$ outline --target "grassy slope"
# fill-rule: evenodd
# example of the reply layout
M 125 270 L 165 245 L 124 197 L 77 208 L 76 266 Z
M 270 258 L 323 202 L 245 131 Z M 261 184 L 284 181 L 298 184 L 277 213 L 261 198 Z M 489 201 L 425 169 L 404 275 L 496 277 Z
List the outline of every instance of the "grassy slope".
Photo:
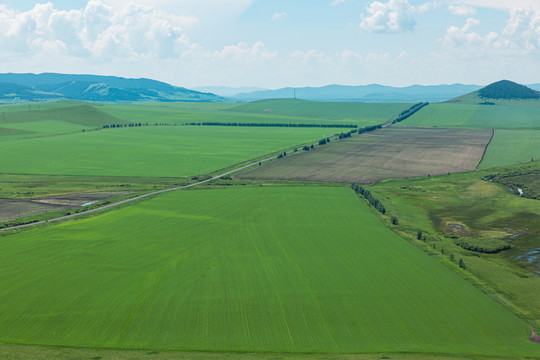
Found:
M 0 274 L 0 337 L 5 342 L 158 349 L 295 352 L 428 352 L 459 354 L 524 355 L 538 354 L 538 345 L 528 342 L 529 328 L 462 279 L 387 229 L 348 188 L 249 188 L 171 193 L 141 204 L 84 220 L 39 229 L 1 238 L 0 259 L 4 269 Z
M 540 130 L 530 131 L 532 130 L 495 130 L 495 135 L 490 145 L 487 150 L 484 160 L 481 164 L 481 168 L 485 168 L 497 166 L 507 165 L 529 161 L 533 158 L 540 159 Z
M 5 140 L 16 138 L 24 138 L 46 136 L 78 132 L 85 130 L 100 128 L 106 124 L 117 123 L 126 123 L 126 121 L 110 115 L 90 105 L 78 105 L 71 103 L 52 103 L 48 104 L 41 104 L 45 107 L 40 110 L 34 109 L 31 111 L 14 111 L 6 112 L 0 116 L 0 136 L 6 136 Z
M 10 153 L 10 157 L 0 157 L 0 167 L 4 173 L 23 174 L 44 174 L 67 175 L 168 177 L 180 177 L 207 173 L 230 165 L 305 142 L 317 140 L 323 136 L 340 130 L 321 128 L 292 129 L 284 128 L 209 127 L 162 126 L 112 129 L 50 137 L 43 137 L 31 139 L 10 139 L 0 143 L 0 153 Z
M 342 182 L 367 184 L 388 178 L 424 176 L 475 169 L 492 134 L 490 130 L 469 130 L 385 128 L 320 147 L 314 150 L 285 158 L 260 167 L 249 169 L 237 176 L 241 179 L 277 179 Z
M 95 107 L 88 105 L 80 105 L 78 106 L 54 108 L 42 110 L 8 112 L 0 117 L 0 124 L 32 122 L 51 121 L 60 121 L 93 128 L 112 123 L 122 123 L 123 121 L 108 114 L 103 112 Z
M 463 256 L 468 269 L 478 276 L 492 288 L 515 304 L 527 316 L 540 324 L 540 279 L 527 269 L 540 272 L 540 261 L 516 261 L 516 257 L 523 255 L 538 247 L 538 237 L 540 233 L 540 201 L 525 199 L 509 193 L 503 186 L 481 180 L 484 175 L 498 173 L 499 169 L 485 169 L 477 172 L 447 175 L 428 178 L 385 180 L 369 187 L 377 198 L 382 199 L 387 211 L 398 218 L 400 225 L 396 228 L 414 238 L 418 229 L 428 235 L 428 246 L 435 244 L 437 253 L 444 247 L 446 260 L 451 252 L 458 258 Z M 453 241 L 441 236 L 452 231 L 450 224 L 459 224 L 464 230 L 464 235 L 473 237 L 507 239 L 513 234 L 522 233 L 512 241 L 512 249 L 498 254 L 479 254 L 464 250 L 453 245 Z M 518 171 L 523 165 L 512 167 Z M 513 172 L 510 167 L 507 172 Z M 533 166 L 537 168 L 536 161 Z
M 26 112 L 29 110 L 33 111 L 40 110 L 57 109 L 76 106 L 82 105 L 86 104 L 84 102 L 69 100 L 63 100 L 65 101 L 50 102 L 26 104 L 8 105 L 0 105 L 0 112 Z
M 395 103 L 380 104 L 378 103 L 354 103 L 332 102 L 321 102 L 295 99 L 274 99 L 266 100 L 256 101 L 231 107 L 226 110 L 231 111 L 258 114 L 265 114 L 269 117 L 276 115 L 297 116 L 328 119 L 336 120 L 341 119 L 352 119 L 371 120 L 377 123 L 385 122 L 411 106 L 413 104 Z

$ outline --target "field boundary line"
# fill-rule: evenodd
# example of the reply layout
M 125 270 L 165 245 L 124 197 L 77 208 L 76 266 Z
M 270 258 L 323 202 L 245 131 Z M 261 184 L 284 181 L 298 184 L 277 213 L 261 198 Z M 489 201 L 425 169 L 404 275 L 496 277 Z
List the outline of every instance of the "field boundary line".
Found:
M 481 159 L 478 162 L 476 166 L 476 170 L 478 170 L 479 167 L 484 159 L 487 152 L 488 148 L 492 141 L 494 137 L 495 131 L 495 129 L 491 129 L 492 134 L 487 144 L 484 149 Z

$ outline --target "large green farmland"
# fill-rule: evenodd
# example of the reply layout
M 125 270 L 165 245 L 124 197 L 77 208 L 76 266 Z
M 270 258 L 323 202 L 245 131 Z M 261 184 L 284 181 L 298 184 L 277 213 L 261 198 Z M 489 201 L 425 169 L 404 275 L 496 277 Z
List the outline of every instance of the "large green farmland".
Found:
M 183 177 L 200 174 L 205 174 L 230 165 L 307 142 L 315 141 L 326 135 L 341 131 L 336 129 L 326 128 L 229 127 L 160 126 L 135 127 L 108 129 L 26 139 L 4 137 L 0 145 L 0 153 L 11 155 L 0 157 L 0 166 L 3 173 L 26 174 L 82 175 L 103 176 Z
M 525 106 L 521 106 L 522 102 L 518 101 L 506 102 L 513 105 L 487 105 L 452 103 L 431 104 L 402 122 L 398 123 L 398 126 L 430 127 L 451 128 L 457 127 L 464 128 L 516 129 L 522 128 L 533 129 L 540 129 L 540 101 L 535 102 L 535 107 L 528 102 L 525 102 Z
M 459 276 L 389 230 L 350 189 L 337 187 L 248 187 L 170 193 L 140 204 L 86 219 L 28 231 L 0 238 L 0 339 L 9 343 L 97 347 L 182 350 L 346 353 L 393 352 L 514 357 L 538 355 L 538 345 L 528 341 L 530 330 L 527 325 Z
M 314 150 L 285 158 L 260 167 L 247 170 L 237 176 L 243 179 L 263 179 L 320 181 L 370 184 L 382 179 L 433 175 L 475 170 L 492 135 L 492 130 L 476 130 L 417 128 L 385 128 L 319 147 Z

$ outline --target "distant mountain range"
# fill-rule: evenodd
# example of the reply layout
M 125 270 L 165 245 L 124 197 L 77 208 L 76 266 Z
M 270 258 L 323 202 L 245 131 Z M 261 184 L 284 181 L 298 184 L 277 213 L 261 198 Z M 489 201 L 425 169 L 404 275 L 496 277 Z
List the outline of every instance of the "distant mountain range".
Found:
M 9 74 L 0 74 L 0 103 L 13 103 L 70 100 L 105 102 L 138 102 L 145 101 L 168 102 L 172 101 L 219 102 L 229 101 L 244 102 L 267 99 L 286 98 L 296 97 L 300 99 L 319 101 L 374 102 L 397 102 L 444 101 L 479 90 L 483 86 L 457 84 L 428 86 L 416 85 L 405 87 L 393 87 L 374 84 L 358 86 L 331 85 L 320 87 L 283 88 L 275 90 L 267 90 L 255 87 L 233 87 L 217 86 L 199 87 L 192 90 L 149 79 L 132 79 L 110 76 L 59 74 L 55 73 L 33 74 Z M 527 85 L 532 89 L 540 91 L 540 84 Z
M 263 88 L 257 87 L 238 87 L 216 86 L 207 86 L 205 87 L 194 87 L 193 90 L 203 92 L 212 93 L 224 97 L 234 98 L 237 95 L 243 93 L 248 93 L 267 90 Z
M 0 74 L 0 103 L 9 103 L 49 101 L 68 99 L 73 100 L 104 102 L 175 101 L 207 101 L 212 102 L 227 101 L 223 98 L 210 93 L 205 93 L 174 86 L 163 82 L 147 79 L 131 79 L 109 76 L 83 75 L 75 75 L 48 73 L 40 74 L 9 74 Z
M 277 98 L 291 98 L 295 96 L 300 99 L 320 101 L 346 101 L 369 102 L 405 102 L 428 101 L 443 101 L 474 91 L 478 90 L 482 87 L 478 85 L 466 85 L 460 84 L 427 86 L 417 85 L 406 87 L 395 87 L 372 84 L 373 85 L 353 86 L 332 85 L 320 87 L 285 88 L 274 90 L 269 90 L 238 94 L 233 99 L 240 101 L 248 101 Z

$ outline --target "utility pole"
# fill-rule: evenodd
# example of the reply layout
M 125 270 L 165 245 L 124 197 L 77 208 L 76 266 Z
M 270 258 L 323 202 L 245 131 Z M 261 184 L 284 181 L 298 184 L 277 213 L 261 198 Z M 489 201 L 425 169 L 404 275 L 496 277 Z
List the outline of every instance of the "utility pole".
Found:
M 296 88 L 293 88 L 293 98 L 296 99 Z

